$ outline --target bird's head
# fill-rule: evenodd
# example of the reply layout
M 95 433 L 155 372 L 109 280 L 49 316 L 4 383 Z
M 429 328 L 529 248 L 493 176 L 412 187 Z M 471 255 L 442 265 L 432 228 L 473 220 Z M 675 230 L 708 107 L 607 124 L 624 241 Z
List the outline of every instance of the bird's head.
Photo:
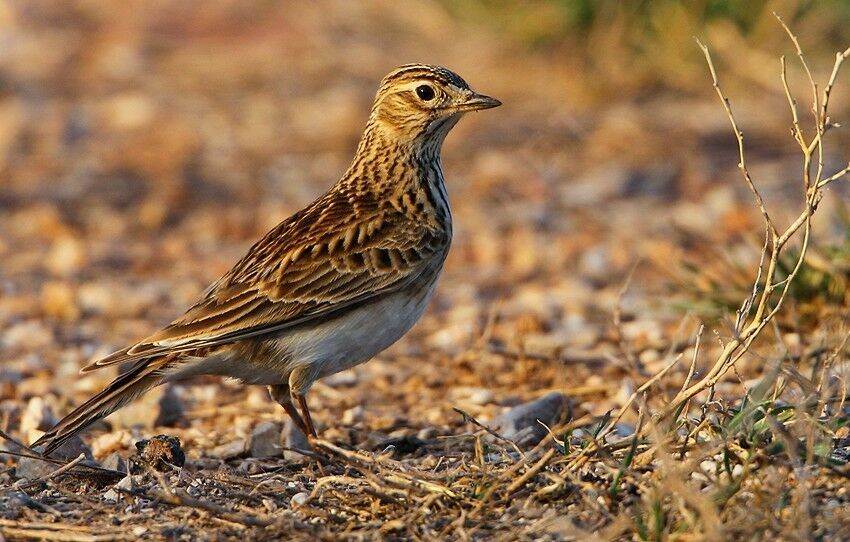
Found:
M 473 91 L 459 75 L 443 67 L 418 64 L 408 64 L 395 69 L 384 78 L 377 93 L 370 117 L 370 122 L 399 142 L 432 147 L 438 150 L 447 133 L 465 113 L 500 106 L 501 101 Z

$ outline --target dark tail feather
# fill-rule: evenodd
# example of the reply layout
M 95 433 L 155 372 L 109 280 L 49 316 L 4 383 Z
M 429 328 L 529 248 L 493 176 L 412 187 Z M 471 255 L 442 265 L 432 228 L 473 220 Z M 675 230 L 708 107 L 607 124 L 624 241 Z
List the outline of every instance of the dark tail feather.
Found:
M 144 360 L 128 371 L 119 376 L 103 390 L 88 400 L 65 417 L 34 443 L 31 447 L 43 446 L 42 454 L 47 455 L 78 433 L 91 424 L 105 417 L 130 402 L 149 389 L 163 383 L 163 378 L 158 369 L 160 364 L 154 363 L 150 360 Z

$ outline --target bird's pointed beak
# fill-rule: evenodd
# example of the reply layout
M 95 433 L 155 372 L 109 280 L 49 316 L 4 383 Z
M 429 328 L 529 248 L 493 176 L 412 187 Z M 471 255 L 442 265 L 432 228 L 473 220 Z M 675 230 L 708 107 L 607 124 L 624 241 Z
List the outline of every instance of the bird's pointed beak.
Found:
M 457 106 L 461 111 L 471 111 L 488 109 L 500 106 L 503 103 L 497 99 L 481 94 L 475 92 L 470 90 L 468 94 L 464 98 Z

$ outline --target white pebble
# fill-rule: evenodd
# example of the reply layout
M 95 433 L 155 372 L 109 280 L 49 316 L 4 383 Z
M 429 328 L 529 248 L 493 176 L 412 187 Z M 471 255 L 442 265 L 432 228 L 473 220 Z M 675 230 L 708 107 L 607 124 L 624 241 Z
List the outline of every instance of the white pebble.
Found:
M 290 502 L 292 506 L 300 506 L 305 505 L 310 495 L 306 492 L 300 492 L 292 496 Z
M 708 474 L 713 475 L 717 472 L 717 462 L 709 460 L 705 460 L 700 463 L 700 468 L 701 466 L 702 471 Z

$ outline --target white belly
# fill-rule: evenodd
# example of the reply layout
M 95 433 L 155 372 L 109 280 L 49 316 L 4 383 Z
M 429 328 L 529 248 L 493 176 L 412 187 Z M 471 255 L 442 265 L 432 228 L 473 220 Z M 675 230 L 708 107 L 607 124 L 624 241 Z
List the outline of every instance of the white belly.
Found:
M 311 323 L 287 331 L 282 335 L 265 341 L 264 355 L 256 359 L 245 351 L 236 350 L 218 355 L 186 361 L 165 376 L 170 380 L 205 374 L 214 374 L 236 378 L 247 384 L 275 385 L 287 382 L 292 371 L 300 367 L 311 366 L 315 378 L 321 378 L 349 368 L 367 361 L 397 341 L 418 321 L 427 305 L 436 284 L 435 279 L 426 290 L 412 296 L 407 293 L 396 293 L 323 323 Z
M 309 366 L 314 379 L 325 377 L 367 361 L 397 341 L 420 319 L 432 295 L 437 282 L 435 275 L 430 285 L 413 292 L 397 292 L 322 323 L 312 322 L 286 331 L 259 344 L 259 349 L 249 346 L 226 351 L 210 356 L 184 360 L 181 364 L 166 372 L 165 377 L 170 380 L 205 374 L 214 374 L 236 378 L 247 384 L 277 385 L 287 382 L 293 370 Z
M 318 364 L 318 378 L 327 376 L 367 361 L 400 339 L 421 317 L 434 289 L 433 283 L 426 293 L 413 297 L 405 293 L 394 294 L 379 301 L 357 309 L 341 317 L 319 325 L 293 331 L 276 340 L 282 351 L 288 353 L 291 368 L 306 365 Z

